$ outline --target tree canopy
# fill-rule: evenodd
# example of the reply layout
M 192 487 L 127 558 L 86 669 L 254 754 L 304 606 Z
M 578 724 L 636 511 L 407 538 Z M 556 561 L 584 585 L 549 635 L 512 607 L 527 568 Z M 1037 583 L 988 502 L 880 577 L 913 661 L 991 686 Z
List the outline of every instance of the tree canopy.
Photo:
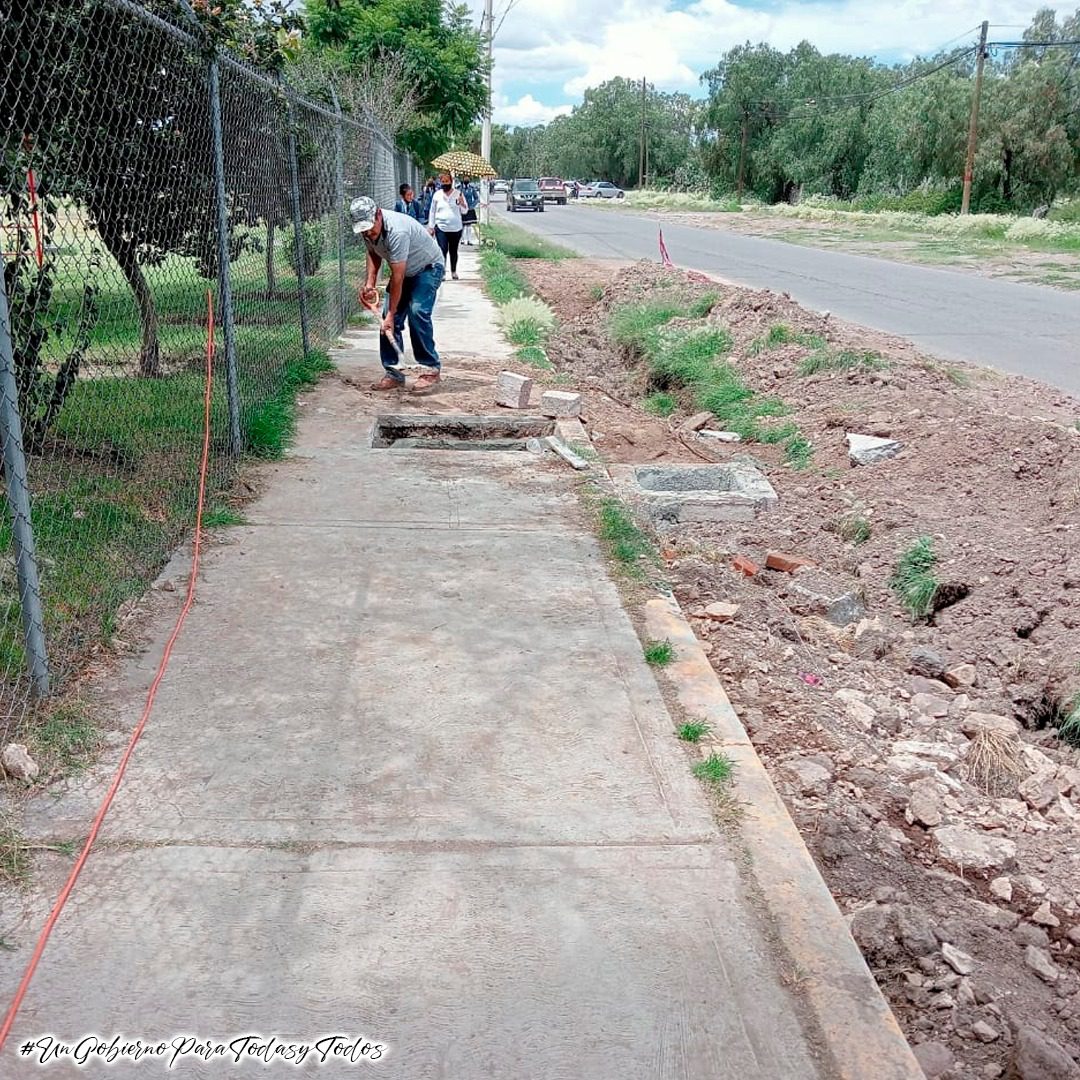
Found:
M 401 64 L 414 89 L 414 112 L 399 134 L 401 142 L 418 160 L 429 161 L 448 148 L 456 138 L 464 134 L 487 107 L 487 61 L 483 41 L 465 5 L 445 4 L 437 0 L 309 0 L 307 8 L 310 47 L 335 55 L 349 67 L 359 71 L 385 63 Z

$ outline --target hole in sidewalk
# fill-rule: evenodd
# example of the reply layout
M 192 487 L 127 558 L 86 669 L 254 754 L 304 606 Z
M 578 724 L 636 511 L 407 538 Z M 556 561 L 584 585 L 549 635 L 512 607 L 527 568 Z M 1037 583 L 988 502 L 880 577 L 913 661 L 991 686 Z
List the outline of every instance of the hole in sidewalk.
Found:
M 555 420 L 538 416 L 426 415 L 387 414 L 376 417 L 372 443 L 372 448 L 422 449 L 437 450 L 526 451 L 528 440 L 554 434 Z

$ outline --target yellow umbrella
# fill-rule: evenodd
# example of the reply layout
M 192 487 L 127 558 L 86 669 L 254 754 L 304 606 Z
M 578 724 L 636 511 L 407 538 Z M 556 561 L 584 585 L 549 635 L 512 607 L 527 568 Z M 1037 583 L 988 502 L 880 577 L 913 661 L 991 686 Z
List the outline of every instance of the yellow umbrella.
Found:
M 432 163 L 433 167 L 479 179 L 486 178 L 496 178 L 498 174 L 487 160 L 479 155 L 466 151 L 455 150 L 447 152 L 436 158 Z

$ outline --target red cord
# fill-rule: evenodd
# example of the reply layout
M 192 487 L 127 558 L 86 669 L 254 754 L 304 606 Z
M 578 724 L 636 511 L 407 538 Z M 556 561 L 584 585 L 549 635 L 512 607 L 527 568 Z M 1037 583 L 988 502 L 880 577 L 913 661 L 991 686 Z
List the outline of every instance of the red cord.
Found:
M 27 175 L 30 199 L 30 206 L 35 239 L 35 252 L 38 269 L 43 267 L 43 249 L 40 220 L 40 215 L 37 201 L 35 175 L 32 168 L 28 168 Z M 0 1040 L 0 1048 L 2 1048 L 2 1040 Z
M 53 929 L 62 912 L 87 859 L 109 809 L 124 777 L 130 758 L 150 716 L 157 692 L 166 670 L 174 647 L 193 603 L 200 558 L 201 530 L 209 456 L 212 378 L 215 343 L 212 293 L 208 289 L 208 330 L 203 444 L 199 480 L 192 564 L 184 605 L 166 645 L 155 677 L 150 687 L 141 717 L 133 732 L 110 786 L 102 802 L 83 847 L 45 923 L 20 984 L 0 1028 L 0 1053 L 3 1048 Z

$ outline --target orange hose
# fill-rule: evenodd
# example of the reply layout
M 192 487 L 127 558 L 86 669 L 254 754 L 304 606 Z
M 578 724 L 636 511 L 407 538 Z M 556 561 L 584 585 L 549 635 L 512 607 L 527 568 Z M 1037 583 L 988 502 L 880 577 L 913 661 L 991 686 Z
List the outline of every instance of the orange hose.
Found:
M 100 806 L 83 847 L 43 927 L 25 972 L 0 1028 L 0 1053 L 2 1051 L 50 936 L 86 862 L 110 807 L 123 779 L 130 759 L 148 721 L 158 690 L 166 671 L 174 647 L 194 601 L 196 580 L 200 561 L 201 531 L 209 457 L 213 360 L 215 347 L 212 293 L 208 289 L 208 328 L 203 448 L 200 467 L 192 565 L 184 604 L 166 645 L 154 679 L 149 689 L 143 712 L 117 768 L 110 786 Z

